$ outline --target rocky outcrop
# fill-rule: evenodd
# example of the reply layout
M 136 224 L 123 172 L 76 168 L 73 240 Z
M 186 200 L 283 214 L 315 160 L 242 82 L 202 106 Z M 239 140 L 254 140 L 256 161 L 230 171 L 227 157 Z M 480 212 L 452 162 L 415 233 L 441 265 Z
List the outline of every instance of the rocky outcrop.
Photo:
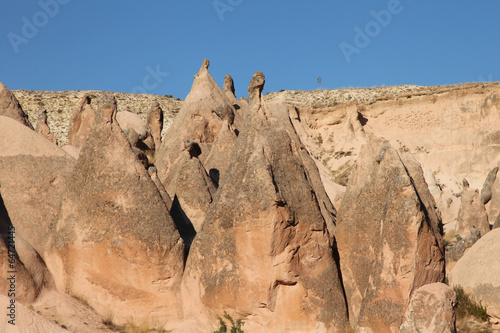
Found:
M 229 74 L 226 74 L 225 77 L 223 87 L 223 91 L 225 95 L 229 100 L 232 104 L 238 103 L 237 97 L 236 97 L 235 93 L 234 82 L 232 78 Z
M 253 77 L 249 87 L 250 109 L 230 161 L 226 177 L 222 180 L 213 205 L 208 212 L 201 231 L 197 235 L 191 248 L 183 281 L 184 310 L 188 320 L 195 320 L 202 323 L 201 327 L 215 327 L 217 323 L 216 316 L 221 315 L 226 311 L 236 319 L 245 319 L 245 330 L 253 332 L 267 332 L 290 331 L 313 332 L 319 331 L 334 332 L 341 331 L 347 323 L 347 314 L 343 292 L 328 230 L 319 206 L 317 197 L 303 162 L 304 156 L 299 152 L 305 148 L 294 141 L 263 100 L 262 91 L 264 76 L 259 71 Z
M 4 84 L 0 82 L 0 116 L 5 116 L 14 119 L 19 122 L 31 129 L 33 129 L 32 125 L 28 119 L 28 116 L 24 112 L 19 102 L 12 92 L 6 88 Z
M 218 135 L 224 121 L 213 110 L 218 106 L 224 103 L 228 105 L 232 112 L 235 113 L 231 103 L 214 80 L 208 71 L 209 62 L 205 59 L 202 66 L 196 75 L 190 92 L 186 98 L 180 111 L 175 120 L 166 132 L 162 142 L 162 146 L 157 154 L 156 162 L 155 164 L 158 170 L 158 176 L 165 185 L 168 192 L 167 178 L 167 174 L 184 149 L 184 139 L 188 139 L 196 141 L 199 145 L 201 150 L 200 160 L 204 163 L 210 151 L 212 145 Z
M 484 205 L 485 205 L 491 200 L 492 196 L 492 186 L 496 179 L 499 168 L 495 167 L 489 172 L 485 181 L 483 185 L 483 187 L 481 191 L 481 199 Z
M 402 324 L 407 305 L 413 292 L 425 284 L 444 281 L 444 248 L 439 231 L 439 217 L 434 211 L 435 205 L 423 178 L 423 173 L 420 167 L 411 161 L 404 164 L 397 152 L 384 140 L 372 137 L 368 144 L 363 146 L 338 212 L 336 234 L 341 269 L 349 310 L 349 317 L 352 325 L 365 332 L 396 331 Z
M 79 106 L 75 111 L 70 121 L 70 126 L 68 134 L 68 144 L 80 148 L 81 148 L 85 142 L 89 134 L 91 128 L 94 122 L 96 115 L 95 111 L 91 105 L 91 98 L 88 96 L 84 96 Z
M 442 283 L 431 283 L 423 286 L 417 289 L 413 294 L 405 315 L 405 320 L 401 326 L 399 333 L 415 333 L 422 332 L 445 333 L 452 333 L 456 332 L 455 327 L 455 316 L 454 307 L 456 303 L 456 295 L 452 288 Z
M 500 266 L 498 261 L 493 258 L 497 258 L 500 251 L 500 229 L 496 229 L 491 231 L 480 239 L 477 243 L 468 250 L 465 254 L 456 264 L 449 274 L 449 282 L 451 286 L 457 285 L 462 286 L 466 293 L 470 293 L 474 296 L 475 300 L 485 307 L 492 323 L 500 323 Z
M 474 190 L 469 188 L 464 188 L 461 197 L 461 203 L 457 219 L 457 223 L 455 233 L 463 238 L 470 236 L 470 230 L 473 226 L 480 231 L 482 236 L 490 231 L 490 227 L 486 210 L 478 190 Z
M 51 132 L 49 127 L 47 123 L 47 112 L 45 109 L 41 108 L 38 113 L 38 117 L 35 129 L 35 131 L 43 136 L 50 141 L 56 144 L 57 144 L 57 140 Z
M 139 326 L 144 324 L 152 328 L 165 325 L 173 325 L 180 316 L 179 285 L 184 265 L 184 244 L 170 216 L 168 209 L 157 188 L 144 167 L 137 159 L 116 120 L 116 100 L 104 94 L 100 99 L 97 117 L 75 167 L 66 180 L 60 221 L 52 238 L 52 257 L 47 263 L 55 278 L 58 289 L 85 301 L 100 314 L 121 325 L 132 322 Z
M 195 235 L 201 228 L 206 215 L 215 196 L 216 189 L 210 177 L 198 157 L 202 153 L 198 144 L 194 140 L 185 139 L 185 149 L 181 154 L 169 171 L 167 177 L 168 181 L 166 189 L 172 199 L 172 206 L 171 213 L 181 235 L 189 247 Z
M 158 152 L 162 139 L 163 121 L 164 123 L 163 116 L 163 112 L 159 104 L 160 103 L 154 103 L 150 109 L 147 119 L 147 125 L 150 132 L 154 140 L 154 144 Z
M 60 214 L 64 178 L 74 167 L 75 161 L 59 147 L 45 139 L 39 134 L 16 121 L 10 118 L 0 116 L 0 174 L 1 194 L 11 222 L 16 229 L 16 234 L 29 242 L 32 247 L 43 257 L 48 245 L 48 240 L 53 233 Z

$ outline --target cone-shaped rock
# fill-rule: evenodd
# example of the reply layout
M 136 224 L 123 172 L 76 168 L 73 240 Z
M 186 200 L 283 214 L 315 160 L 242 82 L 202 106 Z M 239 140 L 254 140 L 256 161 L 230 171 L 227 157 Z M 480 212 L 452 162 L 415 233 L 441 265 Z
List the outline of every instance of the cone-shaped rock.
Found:
M 94 121 L 96 114 L 95 110 L 91 106 L 91 99 L 89 96 L 85 96 L 82 100 L 79 106 L 73 115 L 70 121 L 70 126 L 68 134 L 68 140 L 69 144 L 78 148 L 81 148 L 86 140 Z
M 58 288 L 84 300 L 100 314 L 121 325 L 132 322 L 139 326 L 146 325 L 153 329 L 160 323 L 172 325 L 179 317 L 178 287 L 183 272 L 184 244 L 170 216 L 168 209 L 157 188 L 144 167 L 137 159 L 116 120 L 116 100 L 103 94 L 99 102 L 100 106 L 96 119 L 74 169 L 67 179 L 61 216 L 53 242 L 53 250 L 59 257 L 51 262 L 49 268 L 59 277 L 56 282 Z
M 47 249 L 48 240 L 53 232 L 59 217 L 61 204 L 64 176 L 70 172 L 75 164 L 75 160 L 67 154 L 59 147 L 42 136 L 11 118 L 0 116 L 0 181 L 2 197 L 10 219 L 16 230 L 17 235 L 27 240 L 42 257 Z
M 434 201 L 426 186 L 420 166 L 412 159 L 405 165 L 396 151 L 384 139 L 372 138 L 362 149 L 355 166 L 355 170 L 351 176 L 338 213 L 335 235 L 339 251 L 341 269 L 349 310 L 349 316 L 352 326 L 365 332 L 382 332 L 397 331 L 402 323 L 408 302 L 413 291 L 427 283 L 441 282 L 444 278 L 444 249 L 439 230 L 439 216 L 435 211 Z
M 244 128 L 240 134 L 227 173 L 219 189 L 215 200 L 191 248 L 183 281 L 184 309 L 188 319 L 196 320 L 207 325 L 202 328 L 217 326 L 217 315 L 223 315 L 225 310 L 236 319 L 245 319 L 245 330 L 252 332 L 277 332 L 288 331 L 315 332 L 319 331 L 340 332 L 347 321 L 346 305 L 336 265 L 331 248 L 331 239 L 316 196 L 299 152 L 300 148 L 272 114 L 263 100 L 261 92 L 264 82 L 263 73 L 256 73 L 252 79 L 249 89 L 252 113 L 248 113 Z
M 209 61 L 205 60 L 199 72 L 195 76 L 194 82 L 191 89 L 174 121 L 167 130 L 161 147 L 158 153 L 155 164 L 158 169 L 158 176 L 164 183 L 168 170 L 184 149 L 183 140 L 190 139 L 199 143 L 202 153 L 200 160 L 204 162 L 210 150 L 211 145 L 215 140 L 222 125 L 223 121 L 213 110 L 222 103 L 228 104 L 232 110 L 231 103 L 214 80 L 208 71 Z
M 31 129 L 33 129 L 32 125 L 28 119 L 28 117 L 23 110 L 18 100 L 10 90 L 6 88 L 4 84 L 0 82 L 0 116 L 5 116 L 16 120 Z

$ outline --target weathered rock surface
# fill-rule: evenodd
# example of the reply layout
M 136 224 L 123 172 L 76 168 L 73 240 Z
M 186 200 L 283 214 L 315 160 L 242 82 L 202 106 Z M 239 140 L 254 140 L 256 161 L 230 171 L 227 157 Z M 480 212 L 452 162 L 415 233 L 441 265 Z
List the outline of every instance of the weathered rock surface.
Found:
M 80 148 L 81 148 L 85 142 L 89 134 L 91 128 L 94 122 L 96 116 L 96 112 L 91 105 L 91 98 L 88 96 L 84 96 L 80 103 L 79 107 L 75 111 L 70 121 L 70 127 L 68 133 L 68 144 Z
M 410 161 L 407 168 L 398 154 L 385 140 L 373 138 L 362 149 L 338 211 L 337 226 L 335 234 L 339 251 L 341 269 L 349 310 L 351 324 L 364 332 L 397 331 L 402 323 L 407 305 L 413 292 L 425 284 L 444 281 L 444 248 L 439 231 L 438 216 L 434 211 L 435 205 L 424 181 L 422 169 Z
M 216 190 L 212 180 L 205 169 L 198 157 L 201 153 L 199 145 L 194 141 L 187 139 L 185 142 L 185 151 L 182 152 L 171 168 L 167 177 L 168 180 L 166 189 L 172 199 L 172 205 L 171 214 L 181 235 L 189 247 L 195 235 L 201 228 L 206 215 L 215 196 Z
M 471 227 L 474 227 L 480 231 L 482 236 L 490 231 L 490 227 L 486 210 L 478 190 L 474 190 L 469 188 L 465 188 L 461 196 L 461 204 L 457 219 L 455 234 L 464 238 L 469 236 Z
M 401 326 L 399 333 L 415 333 L 422 332 L 445 333 L 452 333 L 456 332 L 455 327 L 455 316 L 454 307 L 456 303 L 456 295 L 452 288 L 442 283 L 427 284 L 417 289 L 413 294 L 409 305 L 405 315 L 405 320 Z
M 305 332 L 340 332 L 347 323 L 347 314 L 343 292 L 331 246 L 331 239 L 306 169 L 300 151 L 303 147 L 294 141 L 265 104 L 261 93 L 265 78 L 259 71 L 253 77 L 249 87 L 249 94 L 252 98 L 249 113 L 239 137 L 225 178 L 220 185 L 216 198 L 191 248 L 183 281 L 183 295 L 186 320 L 196 320 L 208 327 L 215 327 L 217 323 L 214 318 L 226 311 L 236 318 L 245 319 L 245 330 L 256 332 L 300 331 Z
M 24 112 L 19 102 L 12 92 L 6 88 L 4 84 L 0 82 L 0 116 L 5 116 L 14 119 L 19 122 L 31 129 L 33 129 L 32 125 L 28 119 L 28 116 Z
M 52 322 L 20 303 L 16 301 L 15 305 L 16 317 L 13 325 L 7 322 L 12 319 L 5 315 L 0 316 L 0 331 L 6 333 L 67 333 L 69 331 Z M 0 294 L 0 307 L 5 310 L 10 304 L 10 298 Z
M 35 129 L 35 131 L 43 136 L 50 141 L 56 144 L 57 144 L 57 140 L 51 132 L 49 127 L 47 123 L 47 111 L 43 108 L 39 110 L 38 115 L 37 123 Z
M 134 323 L 138 325 L 145 324 L 152 328 L 173 325 L 180 316 L 179 284 L 182 276 L 184 263 L 184 244 L 170 216 L 166 205 L 146 170 L 137 159 L 116 120 L 116 100 L 106 95 L 100 97 L 100 107 L 94 124 L 74 169 L 68 177 L 66 182 L 61 217 L 52 240 L 53 257 L 46 263 L 56 279 L 57 289 L 84 300 L 100 314 L 107 317 L 116 324 Z
M 161 108 L 159 103 L 154 103 L 150 109 L 147 119 L 147 125 L 150 132 L 154 140 L 154 143 L 157 151 L 158 151 L 162 141 L 163 122 L 164 122 L 163 116 L 163 112 Z
M 140 140 L 143 140 L 148 136 L 147 125 L 137 114 L 130 112 L 126 111 L 122 111 L 117 113 L 116 118 L 120 127 L 124 130 L 127 129 L 134 129 L 138 135 Z
M 236 97 L 235 92 L 234 82 L 232 78 L 229 74 L 226 74 L 225 77 L 223 87 L 223 91 L 224 93 L 231 103 L 235 104 L 239 103 Z
M 208 71 L 209 62 L 205 59 L 203 64 L 195 78 L 190 92 L 186 98 L 175 120 L 166 132 L 163 141 L 162 146 L 158 152 L 155 164 L 158 169 L 158 175 L 162 182 L 168 187 L 165 183 L 167 171 L 173 165 L 184 149 L 183 140 L 188 139 L 194 140 L 200 145 L 201 151 L 200 159 L 203 163 L 209 154 L 212 143 L 214 142 L 221 128 L 223 121 L 216 113 L 212 112 L 215 108 L 223 103 L 229 105 L 234 114 L 234 110 L 231 103 L 214 80 Z
M 483 185 L 483 187 L 481 191 L 481 199 L 483 203 L 485 205 L 491 200 L 492 196 L 492 186 L 496 179 L 499 168 L 495 167 L 489 172 Z
M 500 264 L 497 258 L 500 251 L 500 229 L 495 229 L 483 236 L 475 245 L 470 248 L 456 264 L 449 274 L 448 278 L 451 286 L 457 285 L 462 286 L 465 291 L 474 295 L 476 301 L 481 303 L 486 308 L 488 315 L 492 317 L 491 321 L 495 323 L 500 323 Z
M 0 189 L 11 223 L 15 226 L 17 235 L 26 240 L 43 258 L 48 245 L 48 240 L 53 233 L 60 213 L 64 176 L 70 172 L 75 165 L 75 161 L 59 147 L 47 140 L 39 134 L 16 121 L 10 118 L 0 116 Z

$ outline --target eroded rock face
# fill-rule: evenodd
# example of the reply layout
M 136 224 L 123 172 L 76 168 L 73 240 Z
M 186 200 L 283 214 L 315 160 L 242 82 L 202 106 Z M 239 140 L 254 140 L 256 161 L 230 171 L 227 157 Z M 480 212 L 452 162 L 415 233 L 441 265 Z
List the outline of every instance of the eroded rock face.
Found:
M 332 251 L 332 240 L 320 209 L 315 191 L 308 177 L 300 151 L 304 147 L 295 142 L 263 101 L 262 92 L 265 77 L 258 72 L 252 79 L 249 88 L 249 94 L 252 98 L 249 113 L 239 137 L 226 176 L 220 185 L 215 201 L 208 213 L 201 230 L 197 235 L 190 251 L 183 280 L 184 309 L 187 320 L 196 320 L 207 327 L 216 327 L 216 317 L 226 311 L 236 318 L 245 319 L 245 330 L 253 332 L 267 332 L 290 331 L 313 332 L 319 331 L 340 332 L 347 323 L 347 311 L 336 263 Z
M 57 140 L 51 132 L 49 127 L 47 123 L 47 111 L 43 108 L 39 110 L 38 115 L 37 123 L 35 128 L 36 132 L 40 134 L 50 141 L 54 143 L 55 144 L 57 144 Z
M 427 284 L 417 289 L 412 296 L 411 300 L 405 315 L 405 320 L 400 329 L 399 333 L 415 333 L 422 332 L 445 333 L 452 333 L 456 332 L 455 327 L 455 316 L 454 307 L 456 303 L 456 295 L 452 288 L 442 283 Z
M 85 142 L 89 134 L 91 128 L 94 122 L 96 116 L 96 112 L 91 106 L 91 98 L 88 96 L 84 96 L 79 107 L 75 111 L 72 117 L 70 122 L 70 126 L 68 134 L 68 140 L 69 144 L 76 147 L 80 149 Z
M 196 75 L 190 92 L 186 98 L 176 118 L 166 132 L 163 141 L 162 146 L 158 152 L 155 165 L 158 169 L 158 177 L 165 183 L 167 171 L 174 163 L 184 149 L 183 140 L 188 139 L 194 140 L 200 145 L 201 151 L 200 159 L 203 163 L 209 154 L 211 146 L 217 137 L 223 122 L 216 113 L 212 112 L 215 108 L 223 103 L 227 104 L 234 113 L 234 109 L 231 103 L 214 80 L 208 71 L 209 61 L 205 60 L 200 70 Z
M 470 236 L 470 231 L 471 227 L 474 227 L 480 231 L 482 236 L 490 231 L 490 227 L 486 210 L 478 190 L 471 189 L 466 187 L 462 193 L 461 198 L 461 203 L 457 219 L 457 223 L 455 233 L 463 238 Z
M 492 323 L 500 323 L 500 266 L 497 258 L 500 251 L 500 229 L 494 229 L 484 236 L 472 246 L 456 264 L 449 274 L 448 278 L 451 286 L 459 285 L 468 293 L 472 293 L 476 300 L 482 304 L 491 318 Z
M 238 101 L 236 97 L 235 92 L 234 82 L 232 78 L 229 74 L 226 74 L 225 77 L 223 87 L 223 91 L 227 98 L 233 103 L 238 103 Z
M 69 331 L 50 321 L 17 301 L 16 306 L 16 317 L 13 325 L 7 321 L 12 320 L 6 315 L 1 316 L 0 323 L 0 331 L 6 333 L 22 333 L 26 332 L 47 333 L 68 333 Z M 0 294 L 0 305 L 2 309 L 6 309 L 10 304 L 10 298 Z
M 6 88 L 4 84 L 0 82 L 0 116 L 5 116 L 14 119 L 19 122 L 31 129 L 33 129 L 32 125 L 28 119 L 28 116 L 24 112 L 16 97 Z
M 153 138 L 156 149 L 158 151 L 162 141 L 161 135 L 163 128 L 163 112 L 158 102 L 152 105 L 152 106 L 148 114 L 147 121 L 147 125 L 150 132 Z
M 364 332 L 397 331 L 402 323 L 411 294 L 419 287 L 429 283 L 440 282 L 444 280 L 444 248 L 439 231 L 439 216 L 431 210 L 435 209 L 434 201 L 426 186 L 421 168 L 411 160 L 405 165 L 397 152 L 383 139 L 371 138 L 368 144 L 363 146 L 354 171 L 351 176 L 338 213 L 335 235 L 339 252 L 341 269 L 349 310 L 351 324 Z
M 165 324 L 172 325 L 180 318 L 179 286 L 184 264 L 184 244 L 170 216 L 168 209 L 157 188 L 145 169 L 137 159 L 116 120 L 116 100 L 103 94 L 100 98 L 100 107 L 97 117 L 75 167 L 66 180 L 61 216 L 52 243 L 53 259 L 47 264 L 56 278 L 57 288 L 86 301 L 101 315 L 110 318 L 116 324 L 134 323 L 138 325 L 145 324 L 152 328 Z

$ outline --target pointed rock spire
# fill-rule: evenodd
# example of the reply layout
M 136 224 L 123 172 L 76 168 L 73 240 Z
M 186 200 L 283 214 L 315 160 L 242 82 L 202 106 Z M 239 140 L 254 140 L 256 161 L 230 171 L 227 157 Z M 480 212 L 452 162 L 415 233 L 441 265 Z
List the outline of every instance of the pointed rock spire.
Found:
M 34 129 L 30 122 L 27 115 L 23 110 L 19 102 L 12 92 L 8 89 L 5 86 L 1 81 L 0 84 L 0 116 L 4 116 L 9 117 L 18 121 L 31 129 Z

